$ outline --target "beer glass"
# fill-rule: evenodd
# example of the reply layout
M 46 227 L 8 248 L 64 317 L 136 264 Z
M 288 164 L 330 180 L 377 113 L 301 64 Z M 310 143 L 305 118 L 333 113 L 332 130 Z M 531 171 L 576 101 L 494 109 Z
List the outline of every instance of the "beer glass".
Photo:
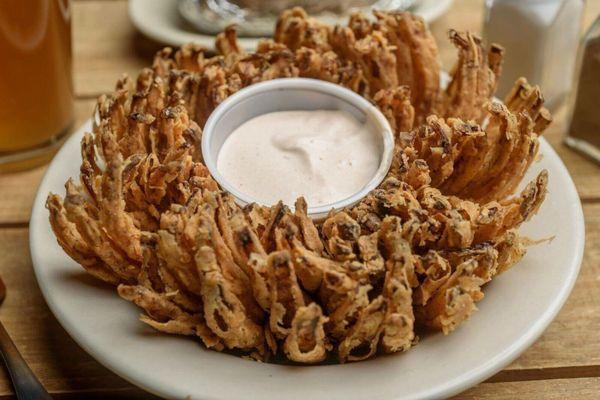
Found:
M 71 10 L 69 0 L 0 0 L 0 171 L 7 171 L 28 168 L 42 163 L 48 160 L 69 131 L 73 120 L 73 94 L 71 56 Z

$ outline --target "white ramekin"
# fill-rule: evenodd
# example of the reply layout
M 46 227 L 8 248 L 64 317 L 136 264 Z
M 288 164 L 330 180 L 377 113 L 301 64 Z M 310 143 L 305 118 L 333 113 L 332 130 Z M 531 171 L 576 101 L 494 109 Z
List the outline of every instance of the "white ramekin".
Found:
M 204 127 L 201 145 L 204 162 L 213 177 L 223 189 L 231 193 L 240 205 L 252 203 L 264 204 L 256 199 L 238 190 L 226 180 L 217 168 L 217 160 L 220 149 L 229 135 L 241 124 L 257 116 L 276 111 L 309 110 L 342 110 L 350 113 L 360 121 L 370 125 L 381 135 L 381 155 L 379 167 L 371 179 L 361 190 L 346 198 L 329 204 L 316 207 L 308 207 L 308 214 L 313 218 L 317 219 L 325 217 L 329 211 L 342 209 L 356 203 L 379 185 L 389 170 L 392 160 L 394 144 L 394 136 L 388 122 L 381 112 L 366 99 L 344 87 L 320 80 L 301 78 L 283 78 L 258 83 L 245 88 L 230 96 L 217 107 L 209 117 Z

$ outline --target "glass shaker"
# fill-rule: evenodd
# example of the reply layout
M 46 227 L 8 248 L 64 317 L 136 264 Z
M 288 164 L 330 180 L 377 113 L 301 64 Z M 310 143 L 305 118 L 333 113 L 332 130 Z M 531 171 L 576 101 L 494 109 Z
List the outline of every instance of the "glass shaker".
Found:
M 572 94 L 570 125 L 565 140 L 566 144 L 582 152 L 600 163 L 600 112 L 599 108 L 600 90 L 600 17 L 598 17 L 582 39 L 578 60 L 579 70 L 576 79 L 576 88 Z
M 552 110 L 557 108 L 567 97 L 572 85 L 572 78 L 575 69 L 577 46 L 581 30 L 584 0 L 486 0 L 485 7 L 484 39 L 489 42 L 495 42 L 505 47 L 506 51 L 502 74 L 498 88 L 498 96 L 502 98 L 506 95 L 518 77 L 525 77 L 529 82 L 540 86 L 546 100 L 546 106 Z

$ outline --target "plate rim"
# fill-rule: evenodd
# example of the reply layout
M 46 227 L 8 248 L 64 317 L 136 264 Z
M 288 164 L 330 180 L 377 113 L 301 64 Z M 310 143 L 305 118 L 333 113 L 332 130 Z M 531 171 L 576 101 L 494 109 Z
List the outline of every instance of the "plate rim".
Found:
M 485 362 L 444 383 L 420 392 L 418 397 L 394 397 L 389 400 L 399 400 L 400 398 L 429 399 L 452 396 L 478 384 L 503 369 L 518 357 L 538 339 L 560 311 L 571 293 L 577 279 L 583 259 L 585 240 L 585 224 L 582 206 L 576 187 L 566 167 L 554 149 L 544 138 L 540 136 L 540 154 L 551 159 L 568 183 L 565 193 L 573 203 L 576 216 L 574 220 L 575 242 L 576 246 L 574 254 L 569 265 L 569 275 L 550 304 L 532 325 L 527 328 L 515 342 Z M 120 367 L 118 361 L 113 360 L 95 347 L 76 327 L 71 326 L 66 316 L 54 302 L 48 287 L 40 276 L 43 262 L 40 258 L 42 249 L 38 248 L 34 236 L 42 226 L 39 222 L 47 217 L 45 206 L 46 193 L 41 190 L 51 177 L 51 172 L 73 141 L 79 141 L 83 132 L 91 131 L 91 117 L 79 127 L 65 142 L 50 163 L 38 187 L 31 213 L 28 238 L 34 275 L 43 297 L 50 310 L 67 333 L 83 350 L 109 370 L 136 386 L 156 395 L 167 398 L 173 398 L 173 392 L 159 386 L 154 386 Z M 220 398 L 213 398 L 200 393 L 200 399 L 223 400 Z

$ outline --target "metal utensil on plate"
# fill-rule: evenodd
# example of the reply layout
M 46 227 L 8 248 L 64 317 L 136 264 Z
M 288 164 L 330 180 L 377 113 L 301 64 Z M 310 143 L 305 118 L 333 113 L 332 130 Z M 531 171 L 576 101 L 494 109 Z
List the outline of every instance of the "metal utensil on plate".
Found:
M 28 366 L 18 351 L 1 322 L 0 323 L 0 352 L 4 360 L 9 373 L 12 380 L 16 395 L 18 400 L 52 400 L 51 396 L 44 388 Z M 4 283 L 0 277 L 0 306 L 6 297 L 6 288 Z

